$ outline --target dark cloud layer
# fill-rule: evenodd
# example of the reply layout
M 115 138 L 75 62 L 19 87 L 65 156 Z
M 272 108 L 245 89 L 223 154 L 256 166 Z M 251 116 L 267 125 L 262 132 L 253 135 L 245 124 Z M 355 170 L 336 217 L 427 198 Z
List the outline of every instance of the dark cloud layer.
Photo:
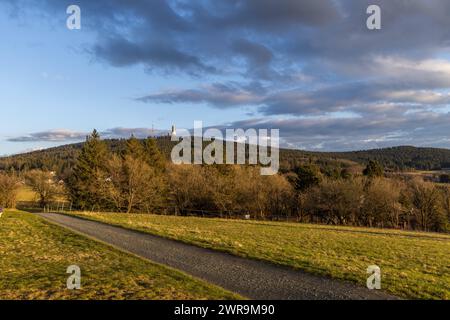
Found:
M 241 124 L 247 126 L 251 124 L 278 126 L 287 143 L 308 148 L 341 149 L 362 148 L 388 144 L 405 144 L 449 146 L 448 122 L 450 75 L 450 0 L 234 0 L 136 0 L 132 1 L 110 0 L 67 0 L 16 1 L 9 0 L 18 10 L 20 3 L 44 8 L 47 13 L 57 12 L 73 2 L 81 6 L 83 14 L 83 27 L 95 33 L 98 39 L 88 51 L 97 59 L 117 67 L 138 65 L 148 72 L 160 72 L 176 78 L 182 75 L 193 76 L 204 81 L 202 86 L 150 93 L 137 99 L 143 103 L 162 104 L 206 104 L 218 109 L 252 107 L 259 119 Z M 370 32 L 366 27 L 366 8 L 372 4 L 378 4 L 382 10 L 382 30 Z

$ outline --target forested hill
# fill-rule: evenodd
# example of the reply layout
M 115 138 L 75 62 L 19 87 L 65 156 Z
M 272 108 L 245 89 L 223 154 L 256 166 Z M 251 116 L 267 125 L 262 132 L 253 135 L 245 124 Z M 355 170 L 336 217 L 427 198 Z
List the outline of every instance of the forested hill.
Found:
M 4 157 L 0 157 L 0 170 L 6 170 L 25 171 L 35 169 L 42 169 L 54 171 L 61 177 L 67 177 L 74 165 L 84 143 L 75 143 L 52 148 Z M 169 157 L 174 143 L 170 141 L 170 137 L 157 137 L 158 146 L 166 157 Z M 125 149 L 126 145 L 126 139 L 107 139 L 109 140 L 104 140 L 111 151 L 119 153 Z
M 291 150 L 285 149 L 280 151 L 281 157 L 281 162 L 285 164 L 288 163 L 292 165 L 296 163 L 300 159 L 311 159 L 315 162 L 322 163 L 330 163 L 337 160 L 338 162 L 347 161 L 365 165 L 371 160 L 376 160 L 382 164 L 386 169 L 394 171 L 400 171 L 413 169 L 420 170 L 440 170 L 444 168 L 450 168 L 450 149 L 428 148 L 420 148 L 409 146 L 400 146 L 396 147 L 361 151 L 343 152 L 313 152 L 298 150 Z
M 385 167 L 396 170 L 401 170 L 413 168 L 419 170 L 439 170 L 445 168 L 450 168 L 450 149 L 428 148 L 418 148 L 410 146 L 391 147 L 390 148 L 378 149 L 340 153 L 326 153 L 322 155 L 334 157 L 342 158 L 360 163 L 365 163 L 369 160 L 376 160 L 383 164 Z
M 450 168 L 450 150 L 446 149 L 428 148 L 419 148 L 406 146 L 398 147 L 363 151 L 345 152 L 314 152 L 286 149 L 282 149 L 280 153 L 281 167 L 285 171 L 305 162 L 313 162 L 319 164 L 322 168 L 347 167 L 359 164 L 364 165 L 370 160 L 376 160 L 383 164 L 387 169 L 394 170 L 406 170 L 410 169 L 427 170 L 438 170 L 444 168 Z M 43 150 L 6 157 L 0 158 L 0 170 L 8 170 L 25 171 L 31 169 L 45 169 L 55 171 L 62 177 L 67 176 L 70 172 L 81 149 L 83 143 L 77 143 Z M 166 157 L 169 158 L 174 142 L 171 142 L 169 137 L 157 137 L 158 145 Z M 119 152 L 125 148 L 125 140 L 105 140 L 110 149 L 115 152 Z

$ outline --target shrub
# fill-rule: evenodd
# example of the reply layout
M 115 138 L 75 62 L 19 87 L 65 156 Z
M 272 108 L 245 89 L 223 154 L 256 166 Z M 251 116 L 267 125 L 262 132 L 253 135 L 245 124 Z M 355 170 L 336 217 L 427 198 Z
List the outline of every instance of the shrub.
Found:
M 409 184 L 407 196 L 407 202 L 415 222 L 414 228 L 426 231 L 445 231 L 447 223 L 443 206 L 441 193 L 435 184 L 415 179 L 410 182 Z
M 305 210 L 315 217 L 319 222 L 330 224 L 343 224 L 356 225 L 358 220 L 359 213 L 364 199 L 364 187 L 361 179 L 352 179 L 350 180 L 324 180 L 320 185 L 313 188 L 306 194 L 305 206 Z

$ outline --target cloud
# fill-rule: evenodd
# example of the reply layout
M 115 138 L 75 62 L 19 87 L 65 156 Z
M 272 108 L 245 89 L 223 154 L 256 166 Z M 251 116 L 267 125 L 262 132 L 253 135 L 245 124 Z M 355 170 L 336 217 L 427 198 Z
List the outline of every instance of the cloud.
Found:
M 218 72 L 216 68 L 205 64 L 197 57 L 191 54 L 182 51 L 172 46 L 166 41 L 154 41 L 143 44 L 134 42 L 121 38 L 116 37 L 102 41 L 93 48 L 94 54 L 102 59 L 107 61 L 113 65 L 119 67 L 141 64 L 149 71 L 158 68 L 168 71 L 173 70 L 184 70 L 191 74 L 204 73 L 214 73 Z
M 77 4 L 83 9 L 83 25 L 97 36 L 97 41 L 92 44 L 90 52 L 98 58 L 119 67 L 140 64 L 146 69 L 178 71 L 182 73 L 194 73 L 215 74 L 221 70 L 238 74 L 244 70 L 271 64 L 274 76 L 288 69 L 292 71 L 322 64 L 328 66 L 349 62 L 362 69 L 370 63 L 370 56 L 403 56 L 416 59 L 429 57 L 450 45 L 449 20 L 450 3 L 446 0 L 320 0 L 213 0 L 197 1 L 175 0 L 136 0 L 132 1 L 110 0 L 78 0 Z M 64 18 L 56 14 L 66 8 L 71 2 L 67 0 L 5 0 L 15 8 L 36 8 L 48 14 L 49 19 Z M 365 24 L 367 18 L 366 9 L 371 4 L 379 4 L 382 9 L 382 30 L 378 32 L 368 31 Z M 254 73 L 254 77 L 260 77 L 259 73 Z M 241 57 L 247 60 L 244 64 Z
M 51 142 L 79 141 L 85 139 L 87 134 L 83 132 L 72 131 L 64 129 L 59 129 L 55 130 L 51 130 L 33 133 L 27 135 L 9 138 L 7 141 L 12 142 L 42 142 L 44 141 Z
M 303 28 L 324 25 L 337 18 L 338 14 L 333 0 L 312 1 L 292 0 L 246 0 L 189 1 L 179 0 L 136 0 L 132 1 L 110 0 L 78 0 L 77 4 L 82 8 L 83 24 L 87 30 L 92 30 L 97 36 L 97 41 L 91 45 L 89 52 L 99 59 L 118 67 L 141 65 L 147 70 L 193 74 L 215 74 L 226 68 L 253 68 L 256 64 L 267 63 L 272 59 L 271 48 L 263 43 L 267 32 L 276 37 L 286 33 L 285 28 Z M 30 1 L 24 0 L 6 0 L 15 7 L 40 9 L 52 20 L 69 5 L 71 1 L 47 0 Z M 242 66 L 239 57 L 247 59 L 247 66 Z
M 320 151 L 339 151 L 356 150 L 387 147 L 403 145 L 429 146 L 450 148 L 450 139 L 448 135 L 448 124 L 450 120 L 450 113 L 418 112 L 402 117 L 395 117 L 379 116 L 369 119 L 358 117 L 319 117 L 276 119 L 267 119 L 263 118 L 238 121 L 222 126 L 221 129 L 232 128 L 279 129 L 282 136 L 281 146 L 286 147 Z
M 160 72 L 179 83 L 180 76 L 195 77 L 195 85 L 145 93 L 136 100 L 144 103 L 181 105 L 206 104 L 216 109 L 245 108 L 246 112 L 251 108 L 255 123 L 266 126 L 279 124 L 288 143 L 309 148 L 326 149 L 364 148 L 397 143 L 441 145 L 448 146 L 449 135 L 442 120 L 447 120 L 450 101 L 450 25 L 450 2 L 446 0 L 239 0 L 136 0 L 132 1 L 110 0 L 77 0 L 82 9 L 84 29 L 92 32 L 95 40 L 90 43 L 88 53 L 98 60 L 119 68 L 137 66 L 148 72 Z M 52 20 L 70 1 L 48 0 L 33 1 L 21 0 L 7 0 L 17 8 L 28 6 L 44 10 Z M 382 30 L 370 32 L 366 27 L 366 8 L 372 4 L 378 4 L 382 10 Z M 110 135 L 130 133 L 124 129 L 116 128 Z M 139 134 L 146 135 L 148 129 L 142 129 Z M 36 137 L 18 137 L 31 140 Z M 297 145 L 295 139 L 303 142 Z
M 152 94 L 138 98 L 137 100 L 144 102 L 167 103 L 173 104 L 176 103 L 206 103 L 214 107 L 223 108 L 257 104 L 262 101 L 260 95 L 265 89 L 255 83 L 255 84 L 244 86 L 234 83 L 215 83 L 210 85 L 206 85 L 201 88 L 195 89 L 170 91 Z
M 373 113 L 388 112 L 397 113 L 420 109 L 439 108 L 445 108 L 450 102 L 450 93 L 447 89 L 450 84 L 450 71 L 445 70 L 450 64 L 437 61 L 429 61 L 410 68 L 402 68 L 389 65 L 380 64 L 378 78 L 351 82 L 331 84 L 312 89 L 303 87 L 284 90 L 274 87 L 263 87 L 257 83 L 246 85 L 235 83 L 215 83 L 211 85 L 206 84 L 199 88 L 178 90 L 154 93 L 137 99 L 140 101 L 150 103 L 205 103 L 216 108 L 229 108 L 247 106 L 255 106 L 262 115 L 292 115 L 296 116 L 313 115 L 322 115 L 333 112 L 351 112 L 366 115 Z
M 88 51 L 95 57 L 117 67 L 140 65 L 146 70 L 200 75 L 251 76 L 253 80 L 263 79 L 267 81 L 279 82 L 279 75 L 286 76 L 303 72 L 312 77 L 322 77 L 335 80 L 355 70 L 367 72 L 371 67 L 373 57 L 400 57 L 412 60 L 421 60 L 438 54 L 450 46 L 450 23 L 447 14 L 450 10 L 450 3 L 446 0 L 320 0 L 213 0 L 197 1 L 175 0 L 136 0 L 132 1 L 110 0 L 78 0 L 77 4 L 82 8 L 84 28 L 98 35 Z M 50 19 L 62 18 L 58 13 L 65 9 L 71 1 L 49 0 L 5 0 L 15 8 L 36 8 L 46 13 Z M 382 9 L 382 30 L 375 32 L 367 30 L 365 23 L 367 18 L 366 9 L 371 4 L 379 4 Z

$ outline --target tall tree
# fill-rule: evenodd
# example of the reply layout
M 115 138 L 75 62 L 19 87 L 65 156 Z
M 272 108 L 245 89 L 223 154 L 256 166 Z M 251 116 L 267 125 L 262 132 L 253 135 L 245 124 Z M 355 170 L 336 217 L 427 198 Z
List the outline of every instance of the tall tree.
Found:
M 38 170 L 32 170 L 26 174 L 25 178 L 26 178 L 27 185 L 31 187 L 33 191 L 37 194 L 39 200 L 39 204 L 42 208 L 49 204 L 51 201 L 55 200 L 58 194 L 62 193 L 62 187 L 58 185 L 56 181 L 55 176 L 53 172 Z
M 108 162 L 109 179 L 107 184 L 105 184 L 104 193 L 107 198 L 115 209 L 121 212 L 144 212 L 151 213 L 155 209 L 164 205 L 165 185 L 162 180 L 162 175 L 156 174 L 154 168 L 152 168 L 146 163 L 140 159 L 135 158 L 129 155 L 123 157 L 113 156 Z
M 109 152 L 105 143 L 101 140 L 98 132 L 94 129 L 91 135 L 86 138 L 86 142 L 83 146 L 80 156 L 78 158 L 72 174 L 69 179 L 68 184 L 68 192 L 74 206 L 83 209 L 90 209 L 95 207 L 100 208 L 103 201 L 102 189 L 101 187 L 107 177 L 105 175 L 105 168 L 106 162 L 109 156 Z
M 296 191 L 303 192 L 310 188 L 318 185 L 321 181 L 321 175 L 319 167 L 313 164 L 299 166 L 294 169 L 295 175 L 291 176 L 290 179 Z
M 124 153 L 124 158 L 128 156 L 133 158 L 144 162 L 154 169 L 158 172 L 164 171 L 165 167 L 165 160 L 154 138 L 148 138 L 142 141 L 132 136 L 126 141 L 126 147 Z
M 161 172 L 165 170 L 166 161 L 157 144 L 155 139 L 153 138 L 147 138 L 144 142 L 145 157 L 145 161 L 152 167 Z
M 126 141 L 126 147 L 124 153 L 124 157 L 129 156 L 135 158 L 133 159 L 145 160 L 146 156 L 146 154 L 143 143 L 133 135 Z
M 446 222 L 445 210 L 442 206 L 442 199 L 439 190 L 435 184 L 421 181 L 419 180 L 413 180 L 410 184 L 410 188 L 411 202 L 413 206 L 412 211 L 413 214 L 416 218 L 421 230 L 428 231 L 435 231 L 440 232 L 445 231 L 447 220 Z

